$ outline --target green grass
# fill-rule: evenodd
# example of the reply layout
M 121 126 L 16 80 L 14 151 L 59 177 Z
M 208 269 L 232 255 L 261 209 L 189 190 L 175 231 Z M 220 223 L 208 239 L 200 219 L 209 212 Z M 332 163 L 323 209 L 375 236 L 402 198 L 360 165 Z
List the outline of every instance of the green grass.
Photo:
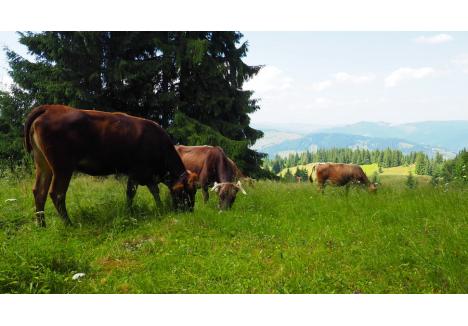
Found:
M 382 185 L 377 194 L 370 194 L 361 189 L 352 189 L 347 198 L 343 188 L 327 187 L 323 196 L 310 183 L 294 184 L 259 182 L 247 189 L 247 197 L 240 194 L 231 211 L 219 213 L 216 207 L 217 201 L 213 196 L 205 206 L 198 192 L 195 213 L 175 213 L 157 209 L 147 189 L 140 187 L 135 200 L 135 207 L 129 212 L 125 207 L 125 183 L 111 178 L 102 180 L 81 176 L 73 179 L 68 193 L 67 204 L 74 227 L 64 228 L 49 199 L 46 208 L 47 229 L 39 229 L 33 222 L 32 178 L 21 180 L 0 179 L 0 292 L 15 293 L 466 293 L 468 289 L 468 232 L 467 228 L 468 196 L 467 189 L 452 187 L 434 188 L 421 181 L 415 190 L 405 189 L 405 177 L 381 176 Z M 83 271 L 87 275 L 79 281 L 72 280 L 72 274 Z M 17 198 L 15 202 L 4 202 L 9 198 Z M 168 198 L 165 189 L 162 196 Z
M 383 172 L 382 175 L 403 175 L 407 176 L 408 175 L 410 171 L 414 174 L 415 174 L 415 164 L 411 164 L 413 165 L 405 166 L 400 166 L 387 168 L 383 168 Z
M 415 175 L 415 165 L 413 164 L 409 166 L 401 166 L 386 168 L 382 168 L 382 173 L 379 175 L 402 175 L 407 176 L 410 171 Z M 367 176 L 371 176 L 374 172 L 378 172 L 379 168 L 378 163 L 373 163 L 371 164 L 364 164 L 360 165 Z M 318 163 L 310 163 L 305 165 L 300 165 L 289 168 L 290 173 L 295 174 L 297 169 L 297 168 L 306 169 L 308 174 L 311 175 L 313 166 Z M 278 177 L 279 176 L 283 177 L 287 171 L 289 169 L 285 168 L 278 173 Z

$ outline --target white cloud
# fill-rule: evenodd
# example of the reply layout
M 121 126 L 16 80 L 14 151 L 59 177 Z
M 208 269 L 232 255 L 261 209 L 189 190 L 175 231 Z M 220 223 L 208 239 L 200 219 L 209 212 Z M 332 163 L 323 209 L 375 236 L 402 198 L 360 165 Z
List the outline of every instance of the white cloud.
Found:
M 419 79 L 430 77 L 436 75 L 436 70 L 431 67 L 414 68 L 408 67 L 403 67 L 394 71 L 389 75 L 385 79 L 385 87 L 395 87 L 399 83 L 404 80 Z
M 315 99 L 314 98 L 314 102 L 319 105 L 324 106 L 328 106 L 334 102 L 331 99 L 323 97 L 319 97 Z
M 429 36 L 421 36 L 416 38 L 415 41 L 416 43 L 431 44 L 437 44 L 449 42 L 453 40 L 453 36 L 446 34 L 435 34 L 437 35 Z
M 462 67 L 464 73 L 468 73 L 468 53 L 457 56 L 452 62 Z
M 312 84 L 311 89 L 318 92 L 325 90 L 327 88 L 331 87 L 333 84 L 334 83 L 330 80 L 324 80 L 326 81 L 317 82 Z
M 325 80 L 319 82 L 313 83 L 310 88 L 314 91 L 319 92 L 336 84 L 342 83 L 355 84 L 361 84 L 370 82 L 375 79 L 375 75 L 371 74 L 359 75 L 352 75 L 345 72 L 339 72 L 332 75 L 333 79 Z
M 352 75 L 344 72 L 340 72 L 333 75 L 333 76 L 336 82 L 347 82 L 351 83 L 356 84 L 366 83 L 374 80 L 375 78 L 376 77 L 372 74 L 360 75 Z
M 264 93 L 276 92 L 286 90 L 291 88 L 293 79 L 289 77 L 280 69 L 274 66 L 264 66 L 260 71 L 255 77 L 245 83 L 244 89 L 251 89 L 255 91 L 255 92 Z

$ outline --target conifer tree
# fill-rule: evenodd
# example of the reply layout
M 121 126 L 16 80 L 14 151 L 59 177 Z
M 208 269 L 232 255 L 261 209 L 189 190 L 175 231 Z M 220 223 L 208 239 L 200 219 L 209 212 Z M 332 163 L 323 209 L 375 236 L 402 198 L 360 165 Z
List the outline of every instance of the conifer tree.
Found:
M 84 109 L 98 109 L 106 111 L 119 111 L 154 120 L 165 128 L 169 128 L 175 141 L 189 145 L 197 145 L 196 141 L 210 140 L 213 146 L 223 143 L 225 151 L 239 164 L 241 169 L 248 174 L 258 175 L 263 155 L 249 148 L 263 133 L 250 127 L 250 114 L 259 108 L 251 90 L 243 90 L 244 82 L 253 77 L 261 67 L 248 65 L 243 61 L 249 45 L 242 41 L 242 33 L 225 31 L 220 32 L 61 32 L 21 33 L 19 41 L 26 46 L 36 60 L 32 63 L 13 51 L 7 52 L 14 82 L 27 93 L 32 104 L 64 104 Z M 194 138 L 188 131 L 195 129 L 206 134 Z

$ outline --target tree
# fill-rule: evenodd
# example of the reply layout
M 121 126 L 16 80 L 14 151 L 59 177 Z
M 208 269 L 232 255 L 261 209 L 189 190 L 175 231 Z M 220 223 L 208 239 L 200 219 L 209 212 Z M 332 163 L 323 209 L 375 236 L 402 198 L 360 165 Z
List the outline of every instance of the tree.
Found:
M 278 174 L 281 171 L 282 167 L 279 161 L 280 160 L 275 160 L 272 165 L 272 171 L 274 174 Z
M 263 133 L 250 127 L 249 114 L 259 109 L 251 91 L 243 90 L 243 83 L 257 73 L 261 67 L 247 65 L 243 61 L 248 49 L 248 42 L 241 43 L 242 34 L 238 32 L 53 32 L 31 33 L 20 33 L 20 40 L 36 58 L 36 62 L 31 62 L 12 51 L 7 52 L 14 82 L 29 94 L 34 104 L 61 103 L 84 109 L 98 109 L 106 111 L 119 111 L 154 120 L 177 135 L 177 141 L 189 145 L 200 145 L 196 141 L 212 139 L 212 132 L 242 145 L 225 148 L 226 153 L 240 159 L 245 173 L 257 176 L 263 172 L 259 170 L 264 155 L 249 149 Z M 198 129 L 208 134 L 200 137 L 191 137 L 186 133 L 176 131 L 181 126 L 174 123 L 184 121 L 184 117 L 207 127 Z
M 299 177 L 303 180 L 301 181 L 306 181 L 308 179 L 308 175 L 307 170 L 308 169 L 304 168 L 303 169 L 298 167 L 296 170 L 295 177 Z
M 294 177 L 290 171 L 290 169 L 288 168 L 285 173 L 283 177 L 283 180 L 287 182 L 292 182 L 294 178 Z
M 420 152 L 419 151 L 416 155 L 415 164 L 415 173 L 419 175 L 428 175 L 426 157 L 424 153 Z
M 415 179 L 411 171 L 410 171 L 407 177 L 406 184 L 407 188 L 412 189 L 416 188 L 417 184 Z
M 21 137 L 23 133 L 22 126 L 26 113 L 30 110 L 31 105 L 30 98 L 27 94 L 15 87 L 13 87 L 10 92 L 0 92 L 0 170 L 6 167 L 12 170 L 18 165 L 22 163 L 24 157 L 23 142 Z

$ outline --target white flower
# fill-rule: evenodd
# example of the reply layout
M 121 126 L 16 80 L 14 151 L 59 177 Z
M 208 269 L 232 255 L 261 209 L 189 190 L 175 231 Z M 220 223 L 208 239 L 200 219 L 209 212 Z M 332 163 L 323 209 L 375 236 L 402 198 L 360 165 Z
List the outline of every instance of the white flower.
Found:
M 72 278 L 74 280 L 78 280 L 86 275 L 85 273 L 77 273 L 73 275 Z

